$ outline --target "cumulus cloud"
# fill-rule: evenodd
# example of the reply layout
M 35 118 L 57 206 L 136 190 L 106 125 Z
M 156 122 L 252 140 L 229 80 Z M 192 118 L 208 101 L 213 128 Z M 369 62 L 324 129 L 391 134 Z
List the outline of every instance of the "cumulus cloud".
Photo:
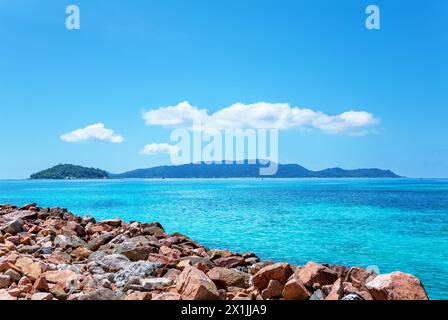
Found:
M 75 142 L 94 141 L 98 141 L 114 143 L 121 143 L 125 140 L 123 137 L 115 133 L 113 130 L 105 128 L 104 123 L 99 123 L 87 126 L 84 128 L 73 131 L 62 135 L 60 139 L 66 142 L 70 142 L 77 143 Z
M 142 154 L 146 155 L 167 154 L 173 154 L 179 152 L 179 147 L 165 143 L 153 143 L 145 146 L 140 152 Z
M 182 102 L 175 106 L 161 107 L 157 109 L 144 112 L 143 117 L 147 125 L 155 125 L 175 127 L 192 127 L 194 123 L 201 123 L 203 130 L 210 131 L 229 129 L 265 128 L 274 129 L 289 129 L 293 128 L 316 129 L 329 134 L 363 134 L 367 133 L 369 128 L 380 122 L 371 113 L 364 111 L 349 111 L 336 115 L 329 115 L 319 111 L 315 111 L 307 108 L 293 107 L 286 103 L 268 103 L 264 102 L 249 104 L 237 103 L 219 110 L 211 114 L 207 109 L 200 109 L 196 106 L 192 106 L 189 102 Z

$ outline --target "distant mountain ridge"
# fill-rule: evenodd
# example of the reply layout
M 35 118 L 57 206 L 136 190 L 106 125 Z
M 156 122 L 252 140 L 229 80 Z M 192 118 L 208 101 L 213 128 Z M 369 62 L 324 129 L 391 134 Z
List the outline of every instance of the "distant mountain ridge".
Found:
M 111 178 L 185 178 L 260 178 L 265 177 L 260 175 L 260 167 L 267 167 L 259 163 L 258 160 L 256 164 L 248 164 L 247 161 L 243 164 L 209 164 L 203 163 L 174 166 L 162 166 L 144 169 L 135 170 L 115 175 L 111 175 Z M 339 168 L 334 168 L 317 171 L 311 171 L 297 164 L 278 164 L 278 170 L 276 174 L 272 176 L 265 176 L 272 178 L 399 178 L 400 176 L 389 170 L 383 170 L 375 168 L 369 169 L 365 169 L 347 170 Z
M 119 174 L 112 174 L 103 170 L 72 165 L 59 165 L 49 169 L 31 175 L 30 179 L 118 179 L 141 178 L 151 179 L 164 178 L 240 178 L 344 178 L 399 178 L 400 176 L 389 170 L 383 170 L 375 168 L 369 169 L 363 169 L 347 170 L 340 168 L 332 168 L 319 171 L 315 171 L 309 170 L 297 164 L 278 164 L 278 170 L 276 174 L 271 176 L 264 176 L 260 175 L 260 168 L 265 167 L 258 160 L 256 164 L 248 164 L 247 161 L 243 164 L 234 163 L 230 164 L 211 164 L 203 163 L 179 165 L 180 166 L 161 166 L 143 169 L 139 169 Z

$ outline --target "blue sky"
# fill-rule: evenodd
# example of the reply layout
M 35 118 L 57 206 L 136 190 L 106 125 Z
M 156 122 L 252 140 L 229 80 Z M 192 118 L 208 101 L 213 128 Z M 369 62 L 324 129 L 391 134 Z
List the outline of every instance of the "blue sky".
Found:
M 238 103 L 249 105 L 260 102 L 289 104 L 291 108 L 308 108 L 332 117 L 350 111 L 366 111 L 379 121 L 364 134 L 329 133 L 315 128 L 304 130 L 294 127 L 280 130 L 279 152 L 280 162 L 296 162 L 314 170 L 337 166 L 346 168 L 379 167 L 412 177 L 448 177 L 447 107 L 448 89 L 448 3 L 444 0 L 422 1 L 335 1 L 199 0 L 116 1 L 82 0 L 74 1 L 0 0 L 0 172 L 0 178 L 24 178 L 37 171 L 59 163 L 72 163 L 97 167 L 115 172 L 169 163 L 169 155 L 142 155 L 138 151 L 150 143 L 169 143 L 171 128 L 155 125 L 145 125 L 142 112 L 187 101 L 199 110 L 207 109 L 210 114 Z M 63 141 L 60 136 L 95 123 L 101 123 L 125 139 L 120 143 Z M 65 28 L 65 7 L 70 4 L 78 5 L 81 12 L 81 30 L 69 31 Z M 371 3 L 381 8 L 381 30 L 366 30 L 364 23 L 366 18 L 365 9 Z

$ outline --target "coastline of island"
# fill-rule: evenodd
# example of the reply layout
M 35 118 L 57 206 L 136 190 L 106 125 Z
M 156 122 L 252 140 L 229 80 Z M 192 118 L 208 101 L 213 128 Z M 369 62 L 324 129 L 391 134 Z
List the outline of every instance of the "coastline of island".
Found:
M 421 281 L 412 275 L 401 272 L 377 275 L 375 271 L 363 268 L 312 262 L 300 266 L 282 262 L 261 261 L 255 253 L 235 253 L 228 250 L 210 249 L 179 233 L 167 234 L 161 223 L 125 222 L 118 218 L 100 221 L 90 216 L 81 217 L 61 208 L 43 208 L 34 203 L 20 207 L 9 205 L 0 205 L 0 300 L 429 300 Z

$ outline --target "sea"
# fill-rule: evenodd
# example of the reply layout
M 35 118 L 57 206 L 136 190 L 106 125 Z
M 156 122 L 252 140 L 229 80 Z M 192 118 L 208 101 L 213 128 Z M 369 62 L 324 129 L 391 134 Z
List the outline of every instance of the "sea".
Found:
M 160 222 L 169 233 L 180 232 L 210 248 L 229 249 L 236 252 L 253 252 L 263 259 L 301 265 L 309 261 L 375 268 L 382 273 L 401 271 L 413 274 L 420 278 L 431 299 L 448 299 L 448 179 L 442 179 L 208 179 L 162 180 L 86 180 L 80 181 L 0 180 L 0 203 L 20 205 L 34 202 L 43 207 L 63 207 L 78 215 L 91 215 L 98 219 L 105 219 L 118 217 L 126 221 Z

